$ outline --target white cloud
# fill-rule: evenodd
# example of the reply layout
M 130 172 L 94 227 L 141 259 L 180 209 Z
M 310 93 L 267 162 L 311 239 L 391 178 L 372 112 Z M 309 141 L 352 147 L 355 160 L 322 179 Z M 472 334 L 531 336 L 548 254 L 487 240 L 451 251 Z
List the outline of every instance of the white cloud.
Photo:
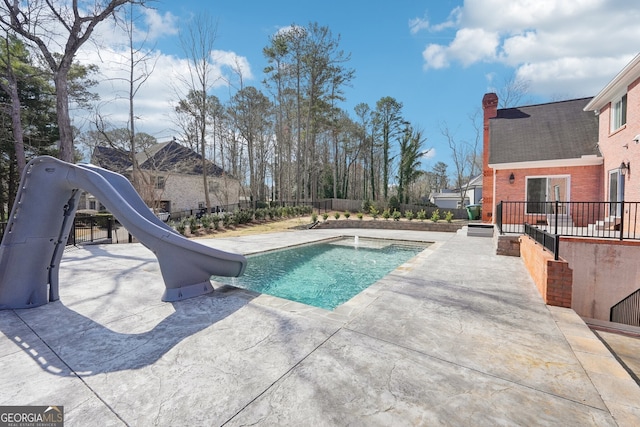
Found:
M 235 52 L 219 50 L 215 50 L 211 52 L 211 58 L 216 67 L 218 75 L 223 76 L 229 82 L 237 79 L 241 77 L 244 80 L 251 80 L 253 77 L 249 63 L 246 57 L 237 55 Z
M 435 25 L 431 25 L 426 12 L 423 18 L 418 17 L 409 20 L 408 25 L 409 25 L 410 33 L 415 35 L 419 32 L 424 30 L 434 32 L 442 31 L 448 28 L 453 28 L 457 26 L 459 22 L 460 18 L 460 14 L 461 8 L 457 7 L 451 11 L 447 20 L 441 23 Z
M 179 31 L 177 24 L 177 18 L 169 12 L 167 12 L 162 15 L 158 13 L 156 9 L 143 8 L 145 18 L 144 20 L 147 27 L 148 37 L 151 40 L 156 40 L 161 37 L 168 36 L 177 35 Z
M 425 61 L 424 68 L 427 69 L 431 68 L 436 69 L 447 68 L 450 64 L 447 58 L 447 52 L 446 47 L 440 45 L 434 44 L 429 44 L 422 53 L 422 55 Z
M 420 155 L 422 159 L 426 160 L 430 160 L 435 158 L 437 153 L 435 148 L 429 148 L 425 150 L 420 154 Z
M 134 98 L 134 108 L 137 119 L 136 126 L 138 131 L 148 133 L 163 141 L 174 135 L 175 126 L 172 122 L 171 114 L 178 99 L 188 91 L 186 81 L 189 75 L 189 67 L 186 59 L 164 54 L 158 51 L 149 52 L 148 68 L 153 70 Z M 99 50 L 86 51 L 80 59 L 83 63 L 100 65 L 99 85 L 94 89 L 100 96 L 101 100 L 99 108 L 100 112 L 113 127 L 126 127 L 129 121 L 128 88 L 128 50 L 108 48 L 103 47 Z M 243 81 L 254 79 L 247 58 L 228 51 L 216 50 L 211 53 L 211 72 L 210 76 L 214 90 L 227 86 L 238 77 L 231 69 L 241 69 Z M 88 126 L 87 118 L 91 118 L 92 113 L 80 112 L 74 118 L 76 126 Z M 138 68 L 135 73 L 139 77 L 142 69 Z
M 416 18 L 409 20 L 409 27 L 411 34 L 415 34 L 423 30 L 428 30 L 429 28 L 429 22 L 427 17 L 426 16 L 423 18 Z
M 476 62 L 495 59 L 496 55 L 496 50 L 499 44 L 499 38 L 497 33 L 485 31 L 483 28 L 463 28 L 457 32 L 456 37 L 447 49 L 447 52 L 461 62 L 466 66 L 470 65 Z
M 451 22 L 456 22 L 454 39 L 448 44 L 429 44 L 423 52 L 424 69 L 438 69 L 460 64 L 466 67 L 478 63 L 494 63 L 514 68 L 518 77 L 529 80 L 531 90 L 537 94 L 547 96 L 558 93 L 594 95 L 605 84 L 639 51 L 637 42 L 640 38 L 640 3 L 636 2 L 612 0 L 512 0 L 508 2 L 501 0 L 465 0 L 463 6 L 455 9 L 450 16 L 456 15 L 456 19 L 449 18 L 441 24 L 430 23 L 429 30 L 449 28 Z
M 461 62 L 465 67 L 480 61 L 493 60 L 496 58 L 499 41 L 496 33 L 487 32 L 480 28 L 474 29 L 469 29 L 465 28 L 458 31 L 454 40 L 447 46 L 432 44 L 428 45 L 422 54 L 425 61 L 424 65 L 425 69 L 433 68 L 435 69 L 446 68 L 451 64 L 451 60 Z

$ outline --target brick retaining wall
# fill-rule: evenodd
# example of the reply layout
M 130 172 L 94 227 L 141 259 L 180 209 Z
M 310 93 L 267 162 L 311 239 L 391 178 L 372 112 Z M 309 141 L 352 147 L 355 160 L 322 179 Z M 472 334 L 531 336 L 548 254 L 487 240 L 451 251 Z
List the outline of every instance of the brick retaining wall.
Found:
M 571 308 L 573 276 L 573 271 L 569 266 L 568 262 L 562 259 L 555 261 L 552 254 L 544 249 L 543 247 L 528 236 L 520 236 L 520 253 L 524 263 L 539 291 L 545 303 L 549 305 L 562 307 Z

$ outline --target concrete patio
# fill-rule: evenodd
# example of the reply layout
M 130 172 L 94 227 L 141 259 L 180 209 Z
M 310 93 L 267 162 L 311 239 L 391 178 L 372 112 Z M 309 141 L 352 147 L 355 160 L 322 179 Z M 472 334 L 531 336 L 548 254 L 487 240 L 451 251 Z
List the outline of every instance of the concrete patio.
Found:
M 60 301 L 30 310 L 0 311 L 0 405 L 64 405 L 66 426 L 226 425 L 403 426 L 512 426 L 640 426 L 640 387 L 573 310 L 545 306 L 520 259 L 496 256 L 493 239 L 466 236 L 466 228 L 457 233 L 343 229 L 294 231 L 233 238 L 200 240 L 205 245 L 246 254 L 343 235 L 429 241 L 432 246 L 333 312 L 221 285 L 212 294 L 174 303 L 160 302 L 164 286 L 154 254 L 140 244 L 101 245 L 67 249 L 60 270 Z

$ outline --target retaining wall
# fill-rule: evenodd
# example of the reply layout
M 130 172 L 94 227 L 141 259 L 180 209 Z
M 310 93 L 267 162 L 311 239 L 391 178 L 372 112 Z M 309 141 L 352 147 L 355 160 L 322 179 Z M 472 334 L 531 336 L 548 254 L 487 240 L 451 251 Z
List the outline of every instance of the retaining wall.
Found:
M 572 301 L 573 273 L 568 262 L 563 259 L 557 261 L 553 259 L 553 255 L 528 236 L 520 236 L 520 254 L 526 267 L 538 289 L 545 303 L 549 305 L 570 308 Z

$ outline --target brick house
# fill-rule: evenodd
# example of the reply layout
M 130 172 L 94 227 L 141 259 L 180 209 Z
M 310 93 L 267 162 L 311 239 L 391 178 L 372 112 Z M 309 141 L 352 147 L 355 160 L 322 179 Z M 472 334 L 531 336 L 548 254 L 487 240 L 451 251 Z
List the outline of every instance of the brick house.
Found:
M 137 190 L 143 199 L 149 206 L 162 208 L 169 212 L 178 212 L 204 208 L 205 204 L 202 157 L 197 153 L 181 145 L 176 140 L 156 144 L 137 154 L 136 158 L 141 174 L 138 178 Z M 226 173 L 220 167 L 207 160 L 208 191 L 212 209 L 221 208 L 231 205 L 237 205 L 239 201 L 240 183 L 237 179 Z M 95 147 L 92 157 L 92 163 L 112 171 L 120 173 L 132 180 L 132 165 L 130 155 L 125 151 L 109 147 Z M 98 207 L 97 202 L 88 198 L 87 203 Z M 96 207 L 86 206 L 95 210 Z
M 498 98 L 493 94 L 486 94 L 483 100 L 484 116 L 484 134 L 483 181 L 485 188 L 483 209 L 494 214 L 497 203 L 510 200 L 536 201 L 536 193 L 548 200 L 558 199 L 575 202 L 595 202 L 582 214 L 593 219 L 585 224 L 575 223 L 576 229 L 558 238 L 559 259 L 555 259 L 529 236 L 520 236 L 518 250 L 538 287 L 545 303 L 573 308 L 582 318 L 625 323 L 640 327 L 637 301 L 640 301 L 640 228 L 640 148 L 640 55 L 636 55 L 594 98 L 574 100 L 509 109 L 497 109 Z M 531 133 L 533 138 L 519 137 L 513 133 Z M 496 218 L 486 215 L 483 220 L 494 223 Z M 538 152 L 525 155 L 525 149 L 533 149 Z M 580 204 L 575 203 L 571 209 L 577 211 Z M 543 180 L 536 182 L 538 177 L 546 178 L 546 187 Z M 574 211 L 574 217 L 580 218 L 580 213 Z
M 640 201 L 640 53 L 612 79 L 584 108 L 587 112 L 595 113 L 599 120 L 598 144 L 604 159 L 603 172 L 603 192 L 601 196 L 602 200 L 617 201 Z
M 592 98 L 587 98 L 510 108 L 498 109 L 498 96 L 494 93 L 486 93 L 482 102 L 484 114 L 483 149 L 483 200 L 482 219 L 486 222 L 495 222 L 496 205 L 502 201 L 529 202 L 522 208 L 533 216 L 552 213 L 539 211 L 549 209 L 549 205 L 540 202 L 597 201 L 602 199 L 603 158 L 598 148 L 598 118 L 584 109 Z M 560 213 L 571 219 L 565 205 Z

